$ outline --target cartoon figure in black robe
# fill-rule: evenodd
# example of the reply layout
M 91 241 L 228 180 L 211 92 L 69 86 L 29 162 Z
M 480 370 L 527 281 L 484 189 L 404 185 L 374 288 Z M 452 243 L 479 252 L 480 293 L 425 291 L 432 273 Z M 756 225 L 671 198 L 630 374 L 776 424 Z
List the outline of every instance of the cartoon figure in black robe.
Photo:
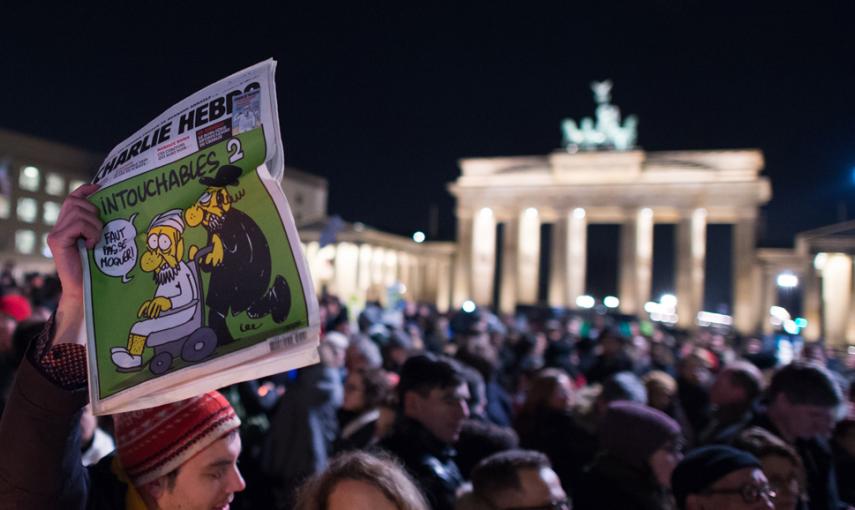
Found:
M 185 222 L 190 227 L 202 225 L 208 233 L 208 244 L 210 252 L 202 256 L 198 262 L 201 269 L 210 273 L 210 281 L 207 288 L 206 303 L 209 308 L 208 325 L 216 334 L 220 345 L 231 342 L 233 338 L 227 326 L 226 319 L 229 313 L 235 315 L 245 311 L 250 318 L 257 319 L 270 314 L 275 322 L 280 323 L 287 317 L 291 306 L 290 288 L 283 276 L 277 274 L 270 288 L 271 258 L 268 243 L 262 231 L 252 218 L 233 206 L 234 199 L 226 187 L 237 185 L 242 170 L 234 165 L 225 165 L 219 168 L 214 178 L 202 177 L 199 182 L 208 187 L 196 202 L 184 211 Z M 191 245 L 189 253 L 191 259 L 195 259 L 198 249 Z

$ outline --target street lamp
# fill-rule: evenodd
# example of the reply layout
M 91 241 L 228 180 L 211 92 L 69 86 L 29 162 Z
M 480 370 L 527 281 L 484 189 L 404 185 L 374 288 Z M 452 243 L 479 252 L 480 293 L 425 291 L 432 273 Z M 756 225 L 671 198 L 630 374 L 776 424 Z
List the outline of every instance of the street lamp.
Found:
M 576 304 L 578 308 L 588 309 L 593 308 L 595 304 L 595 300 L 592 296 L 588 295 L 581 295 L 576 298 Z
M 777 286 L 785 289 L 789 289 L 797 287 L 799 283 L 798 277 L 790 272 L 783 272 L 778 275 L 776 280 Z

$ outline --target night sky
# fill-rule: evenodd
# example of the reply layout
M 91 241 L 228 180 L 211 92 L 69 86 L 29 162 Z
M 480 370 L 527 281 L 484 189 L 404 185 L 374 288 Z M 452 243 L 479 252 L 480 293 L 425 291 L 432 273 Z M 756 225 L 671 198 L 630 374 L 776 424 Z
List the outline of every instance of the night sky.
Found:
M 290 8 L 271 3 L 206 4 L 196 11 L 176 3 L 114 11 L 79 7 L 34 11 L 5 7 L 0 40 L 0 126 L 104 152 L 177 101 L 220 78 L 271 56 L 279 61 L 277 81 L 286 163 L 329 179 L 331 213 L 400 234 L 427 229 L 431 203 L 440 210 L 439 239 L 454 238 L 453 201 L 444 187 L 458 176 L 457 160 L 463 157 L 544 154 L 560 147 L 560 119 L 594 115 L 590 81 L 611 78 L 613 103 L 640 118 L 639 142 L 644 150 L 762 148 L 766 157 L 765 173 L 772 179 L 773 201 L 764 209 L 760 245 L 790 247 L 794 233 L 855 216 L 853 169 L 855 165 L 855 9 L 848 7 L 794 9 L 788 3 L 654 1 L 646 2 L 552 2 L 536 8 L 519 2 L 461 2 L 446 8 L 431 2 L 302 2 Z

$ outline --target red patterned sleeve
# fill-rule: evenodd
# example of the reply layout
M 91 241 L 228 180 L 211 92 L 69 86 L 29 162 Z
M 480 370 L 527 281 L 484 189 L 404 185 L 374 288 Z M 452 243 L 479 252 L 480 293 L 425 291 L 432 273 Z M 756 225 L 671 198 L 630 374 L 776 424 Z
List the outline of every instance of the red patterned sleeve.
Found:
M 72 390 L 80 388 L 86 385 L 87 379 L 86 354 L 84 346 L 76 344 L 63 344 L 51 345 L 51 341 L 54 331 L 54 321 L 52 317 L 48 322 L 32 347 L 31 353 L 33 357 L 34 365 L 39 368 L 48 379 L 64 389 Z

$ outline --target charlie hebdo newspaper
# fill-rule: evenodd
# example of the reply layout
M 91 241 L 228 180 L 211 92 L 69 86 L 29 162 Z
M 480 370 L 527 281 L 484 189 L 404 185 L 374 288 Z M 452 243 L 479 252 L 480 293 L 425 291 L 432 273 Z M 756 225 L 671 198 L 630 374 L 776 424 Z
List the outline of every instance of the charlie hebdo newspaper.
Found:
M 81 246 L 84 270 L 90 396 L 95 414 L 125 412 L 183 399 L 218 387 L 316 363 L 319 328 L 318 306 L 291 212 L 279 182 L 284 168 L 274 81 L 275 61 L 268 60 L 218 81 L 175 105 L 116 147 L 109 154 L 92 181 L 102 186 L 89 200 L 97 206 L 105 227 L 93 251 Z

